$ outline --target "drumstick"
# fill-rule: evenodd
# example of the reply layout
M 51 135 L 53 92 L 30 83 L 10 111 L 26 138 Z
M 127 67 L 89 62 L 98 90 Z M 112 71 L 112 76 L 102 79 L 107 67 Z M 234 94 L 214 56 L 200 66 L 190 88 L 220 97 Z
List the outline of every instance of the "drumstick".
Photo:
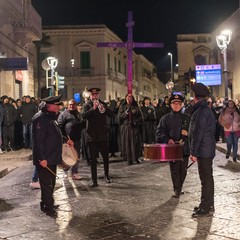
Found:
M 186 169 L 186 170 L 194 164 L 196 162 L 193 162 L 187 166 Z
M 46 169 L 52 173 L 56 178 L 60 178 L 47 166 L 46 165 Z
M 70 147 L 71 150 L 73 154 L 77 161 L 78 157 L 74 151 L 72 147 Z M 68 139 L 71 140 L 69 135 L 67 135 Z

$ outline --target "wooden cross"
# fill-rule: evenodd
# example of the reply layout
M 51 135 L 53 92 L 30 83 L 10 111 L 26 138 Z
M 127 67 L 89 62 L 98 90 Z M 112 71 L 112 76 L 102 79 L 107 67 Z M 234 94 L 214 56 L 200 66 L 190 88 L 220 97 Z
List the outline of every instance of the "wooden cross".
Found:
M 132 94 L 132 52 L 134 48 L 161 48 L 163 47 L 163 43 L 148 43 L 134 42 L 133 39 L 133 30 L 134 22 L 132 19 L 132 13 L 130 10 L 128 13 L 128 21 L 126 25 L 128 29 L 128 38 L 127 42 L 99 42 L 97 43 L 97 47 L 103 47 L 122 48 L 126 48 L 127 50 L 128 62 L 127 66 L 128 84 L 128 94 Z

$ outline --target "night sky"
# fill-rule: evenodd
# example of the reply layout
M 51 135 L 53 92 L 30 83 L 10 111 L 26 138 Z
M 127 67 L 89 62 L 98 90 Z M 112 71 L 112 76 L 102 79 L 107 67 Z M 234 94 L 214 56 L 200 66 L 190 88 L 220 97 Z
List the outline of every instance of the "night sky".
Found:
M 74 24 L 78 25 L 87 24 L 104 24 L 120 37 L 123 41 L 127 41 L 127 30 L 126 26 L 128 11 L 132 11 L 135 24 L 133 31 L 133 40 L 136 42 L 163 42 L 165 47 L 162 49 L 133 49 L 137 53 L 142 54 L 152 62 L 159 68 L 163 70 L 170 69 L 168 52 L 172 52 L 174 63 L 176 63 L 176 35 L 186 33 L 209 33 L 215 30 L 215 28 L 239 8 L 239 0 L 160 0 L 32 0 L 32 4 L 42 18 L 42 25 L 70 25 Z

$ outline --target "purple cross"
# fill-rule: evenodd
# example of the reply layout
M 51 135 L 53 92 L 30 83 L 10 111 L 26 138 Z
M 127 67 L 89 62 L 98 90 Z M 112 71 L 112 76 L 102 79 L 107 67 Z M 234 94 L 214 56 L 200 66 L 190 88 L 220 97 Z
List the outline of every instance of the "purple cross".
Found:
M 126 48 L 128 53 L 127 55 L 128 57 L 127 71 L 128 79 L 128 94 L 132 94 L 132 50 L 135 48 L 161 48 L 163 47 L 163 43 L 143 43 L 133 42 L 133 30 L 134 22 L 132 19 L 132 13 L 130 10 L 128 13 L 128 22 L 126 25 L 128 29 L 128 39 L 126 43 L 120 42 L 99 42 L 97 43 L 97 47 L 103 47 L 122 48 Z

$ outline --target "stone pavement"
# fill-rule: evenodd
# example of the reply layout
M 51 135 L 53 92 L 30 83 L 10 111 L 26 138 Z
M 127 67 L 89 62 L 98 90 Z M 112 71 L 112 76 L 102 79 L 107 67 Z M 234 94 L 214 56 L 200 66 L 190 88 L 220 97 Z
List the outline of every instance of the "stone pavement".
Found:
M 197 170 L 197 165 L 193 164 L 188 170 L 188 174 L 184 186 L 184 194 L 179 199 L 171 198 L 172 190 L 168 163 L 159 163 L 145 162 L 129 166 L 118 158 L 111 161 L 110 168 L 111 176 L 113 180 L 113 184 L 105 184 L 103 177 L 103 164 L 98 164 L 99 187 L 91 190 L 88 186 L 90 175 L 90 169 L 85 162 L 81 162 L 80 171 L 83 179 L 79 181 L 74 181 L 70 178 L 63 180 L 62 171 L 58 173 L 59 178 L 55 194 L 56 203 L 60 205 L 58 218 L 52 219 L 41 212 L 39 208 L 40 190 L 30 190 L 29 185 L 33 169 L 31 161 L 29 162 L 30 150 L 25 159 L 19 157 L 23 152 L 5 153 L 0 156 L 0 165 L 7 155 L 13 154 L 14 160 L 9 159 L 8 165 L 15 163 L 14 168 L 6 165 L 11 171 L 7 175 L 0 179 L 0 239 L 18 240 L 22 239 L 27 240 L 78 239 L 89 239 L 124 240 L 131 239 L 136 240 L 145 239 L 156 240 L 160 239 L 167 240 L 189 239 L 200 240 L 206 239 L 217 240 L 240 239 L 238 228 L 240 224 L 240 184 L 239 179 L 240 163 L 233 164 L 231 157 L 227 162 L 224 151 L 225 144 L 218 144 L 214 163 L 215 195 L 215 212 L 213 216 L 196 219 L 191 218 L 192 208 L 199 204 L 200 192 L 200 183 Z M 18 168 L 16 162 L 21 162 Z

